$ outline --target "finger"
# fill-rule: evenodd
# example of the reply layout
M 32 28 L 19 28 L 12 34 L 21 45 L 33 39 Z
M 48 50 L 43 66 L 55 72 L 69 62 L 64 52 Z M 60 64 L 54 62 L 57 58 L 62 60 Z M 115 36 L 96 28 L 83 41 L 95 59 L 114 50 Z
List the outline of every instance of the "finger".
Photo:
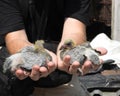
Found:
M 49 73 L 53 72 L 56 68 L 56 66 L 53 62 L 49 62 L 47 65 L 47 68 Z
M 68 73 L 69 73 L 70 62 L 69 64 L 70 60 L 70 56 L 68 55 L 67 55 L 63 58 L 63 62 L 62 60 L 61 64 L 58 65 L 59 68 L 64 71 Z
M 23 70 L 19 69 L 17 69 L 15 73 L 16 77 L 21 80 L 22 80 L 28 77 L 28 75 L 25 75 Z
M 46 77 L 49 73 L 48 68 L 43 66 L 39 68 L 40 73 L 41 71 L 41 76 L 39 77 Z
M 100 64 L 91 64 L 91 71 L 93 71 L 98 70 L 101 65 L 102 65 L 104 61 L 101 59 L 100 60 Z
M 66 55 L 63 59 L 64 64 L 67 66 L 71 65 L 70 64 L 70 60 L 72 58 L 68 55 Z
M 107 49 L 103 48 L 104 47 L 100 47 L 95 49 L 97 50 L 95 51 L 98 51 L 102 54 L 100 55 L 105 55 L 107 53 Z
M 71 59 L 69 55 L 66 55 L 63 59 L 63 67 L 64 67 L 67 72 L 70 66 L 70 59 Z
M 39 68 L 41 68 L 37 65 L 34 65 L 36 66 L 33 66 L 30 76 L 31 79 L 35 81 L 39 80 L 41 74 L 40 73 Z
M 71 63 L 69 70 L 70 74 L 76 74 L 78 69 L 80 66 L 79 62 L 75 61 L 75 63 L 74 61 L 72 65 Z
M 85 62 L 83 66 L 82 65 L 83 74 L 89 73 L 90 72 L 95 71 L 99 69 L 101 65 L 92 64 L 92 62 L 88 60 L 86 61 Z M 102 61 L 102 60 L 101 59 L 101 61 Z
M 82 69 L 84 75 L 85 74 L 87 73 L 91 70 L 93 70 L 92 62 L 88 60 L 86 61 L 85 62 L 81 69 Z

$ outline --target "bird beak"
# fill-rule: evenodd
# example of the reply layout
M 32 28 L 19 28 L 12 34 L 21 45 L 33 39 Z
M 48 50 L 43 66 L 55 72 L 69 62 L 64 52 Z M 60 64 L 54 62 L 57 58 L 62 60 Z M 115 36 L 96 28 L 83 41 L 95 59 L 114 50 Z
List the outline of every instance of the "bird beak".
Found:
M 66 45 L 62 45 L 60 48 L 60 50 L 65 49 L 68 47 Z

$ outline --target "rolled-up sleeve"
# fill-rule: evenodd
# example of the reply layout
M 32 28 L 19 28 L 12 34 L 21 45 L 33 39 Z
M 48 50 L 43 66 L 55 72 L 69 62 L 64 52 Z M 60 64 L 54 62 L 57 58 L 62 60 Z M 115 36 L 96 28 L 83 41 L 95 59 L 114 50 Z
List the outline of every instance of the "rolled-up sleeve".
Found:
M 90 3 L 90 0 L 65 0 L 65 17 L 69 17 L 77 19 L 82 22 L 86 25 L 89 25 L 89 9 L 90 5 L 89 7 Z
M 19 7 L 17 0 L 0 0 L 0 35 L 3 35 L 9 32 L 15 31 L 21 29 L 25 28 L 24 27 L 23 19 L 21 15 L 20 11 L 18 7 Z

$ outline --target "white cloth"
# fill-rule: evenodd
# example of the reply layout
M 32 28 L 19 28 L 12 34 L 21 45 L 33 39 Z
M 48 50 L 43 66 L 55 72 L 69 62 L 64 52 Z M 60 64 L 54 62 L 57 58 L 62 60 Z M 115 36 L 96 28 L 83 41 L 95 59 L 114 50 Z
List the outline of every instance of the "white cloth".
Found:
M 106 34 L 102 33 L 101 33 L 97 35 L 90 43 L 93 48 L 102 47 L 107 49 L 107 51 L 108 51 L 106 55 L 100 56 L 100 58 L 104 60 L 111 59 L 115 60 L 114 64 L 117 64 L 118 67 L 120 67 L 120 41 L 110 39 Z

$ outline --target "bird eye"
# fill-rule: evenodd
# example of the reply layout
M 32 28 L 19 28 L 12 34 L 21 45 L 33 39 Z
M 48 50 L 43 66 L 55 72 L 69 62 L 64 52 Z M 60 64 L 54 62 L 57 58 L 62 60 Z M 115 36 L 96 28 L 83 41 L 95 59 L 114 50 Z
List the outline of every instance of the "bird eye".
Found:
M 68 42 L 67 45 L 70 46 L 71 46 L 71 42 Z

